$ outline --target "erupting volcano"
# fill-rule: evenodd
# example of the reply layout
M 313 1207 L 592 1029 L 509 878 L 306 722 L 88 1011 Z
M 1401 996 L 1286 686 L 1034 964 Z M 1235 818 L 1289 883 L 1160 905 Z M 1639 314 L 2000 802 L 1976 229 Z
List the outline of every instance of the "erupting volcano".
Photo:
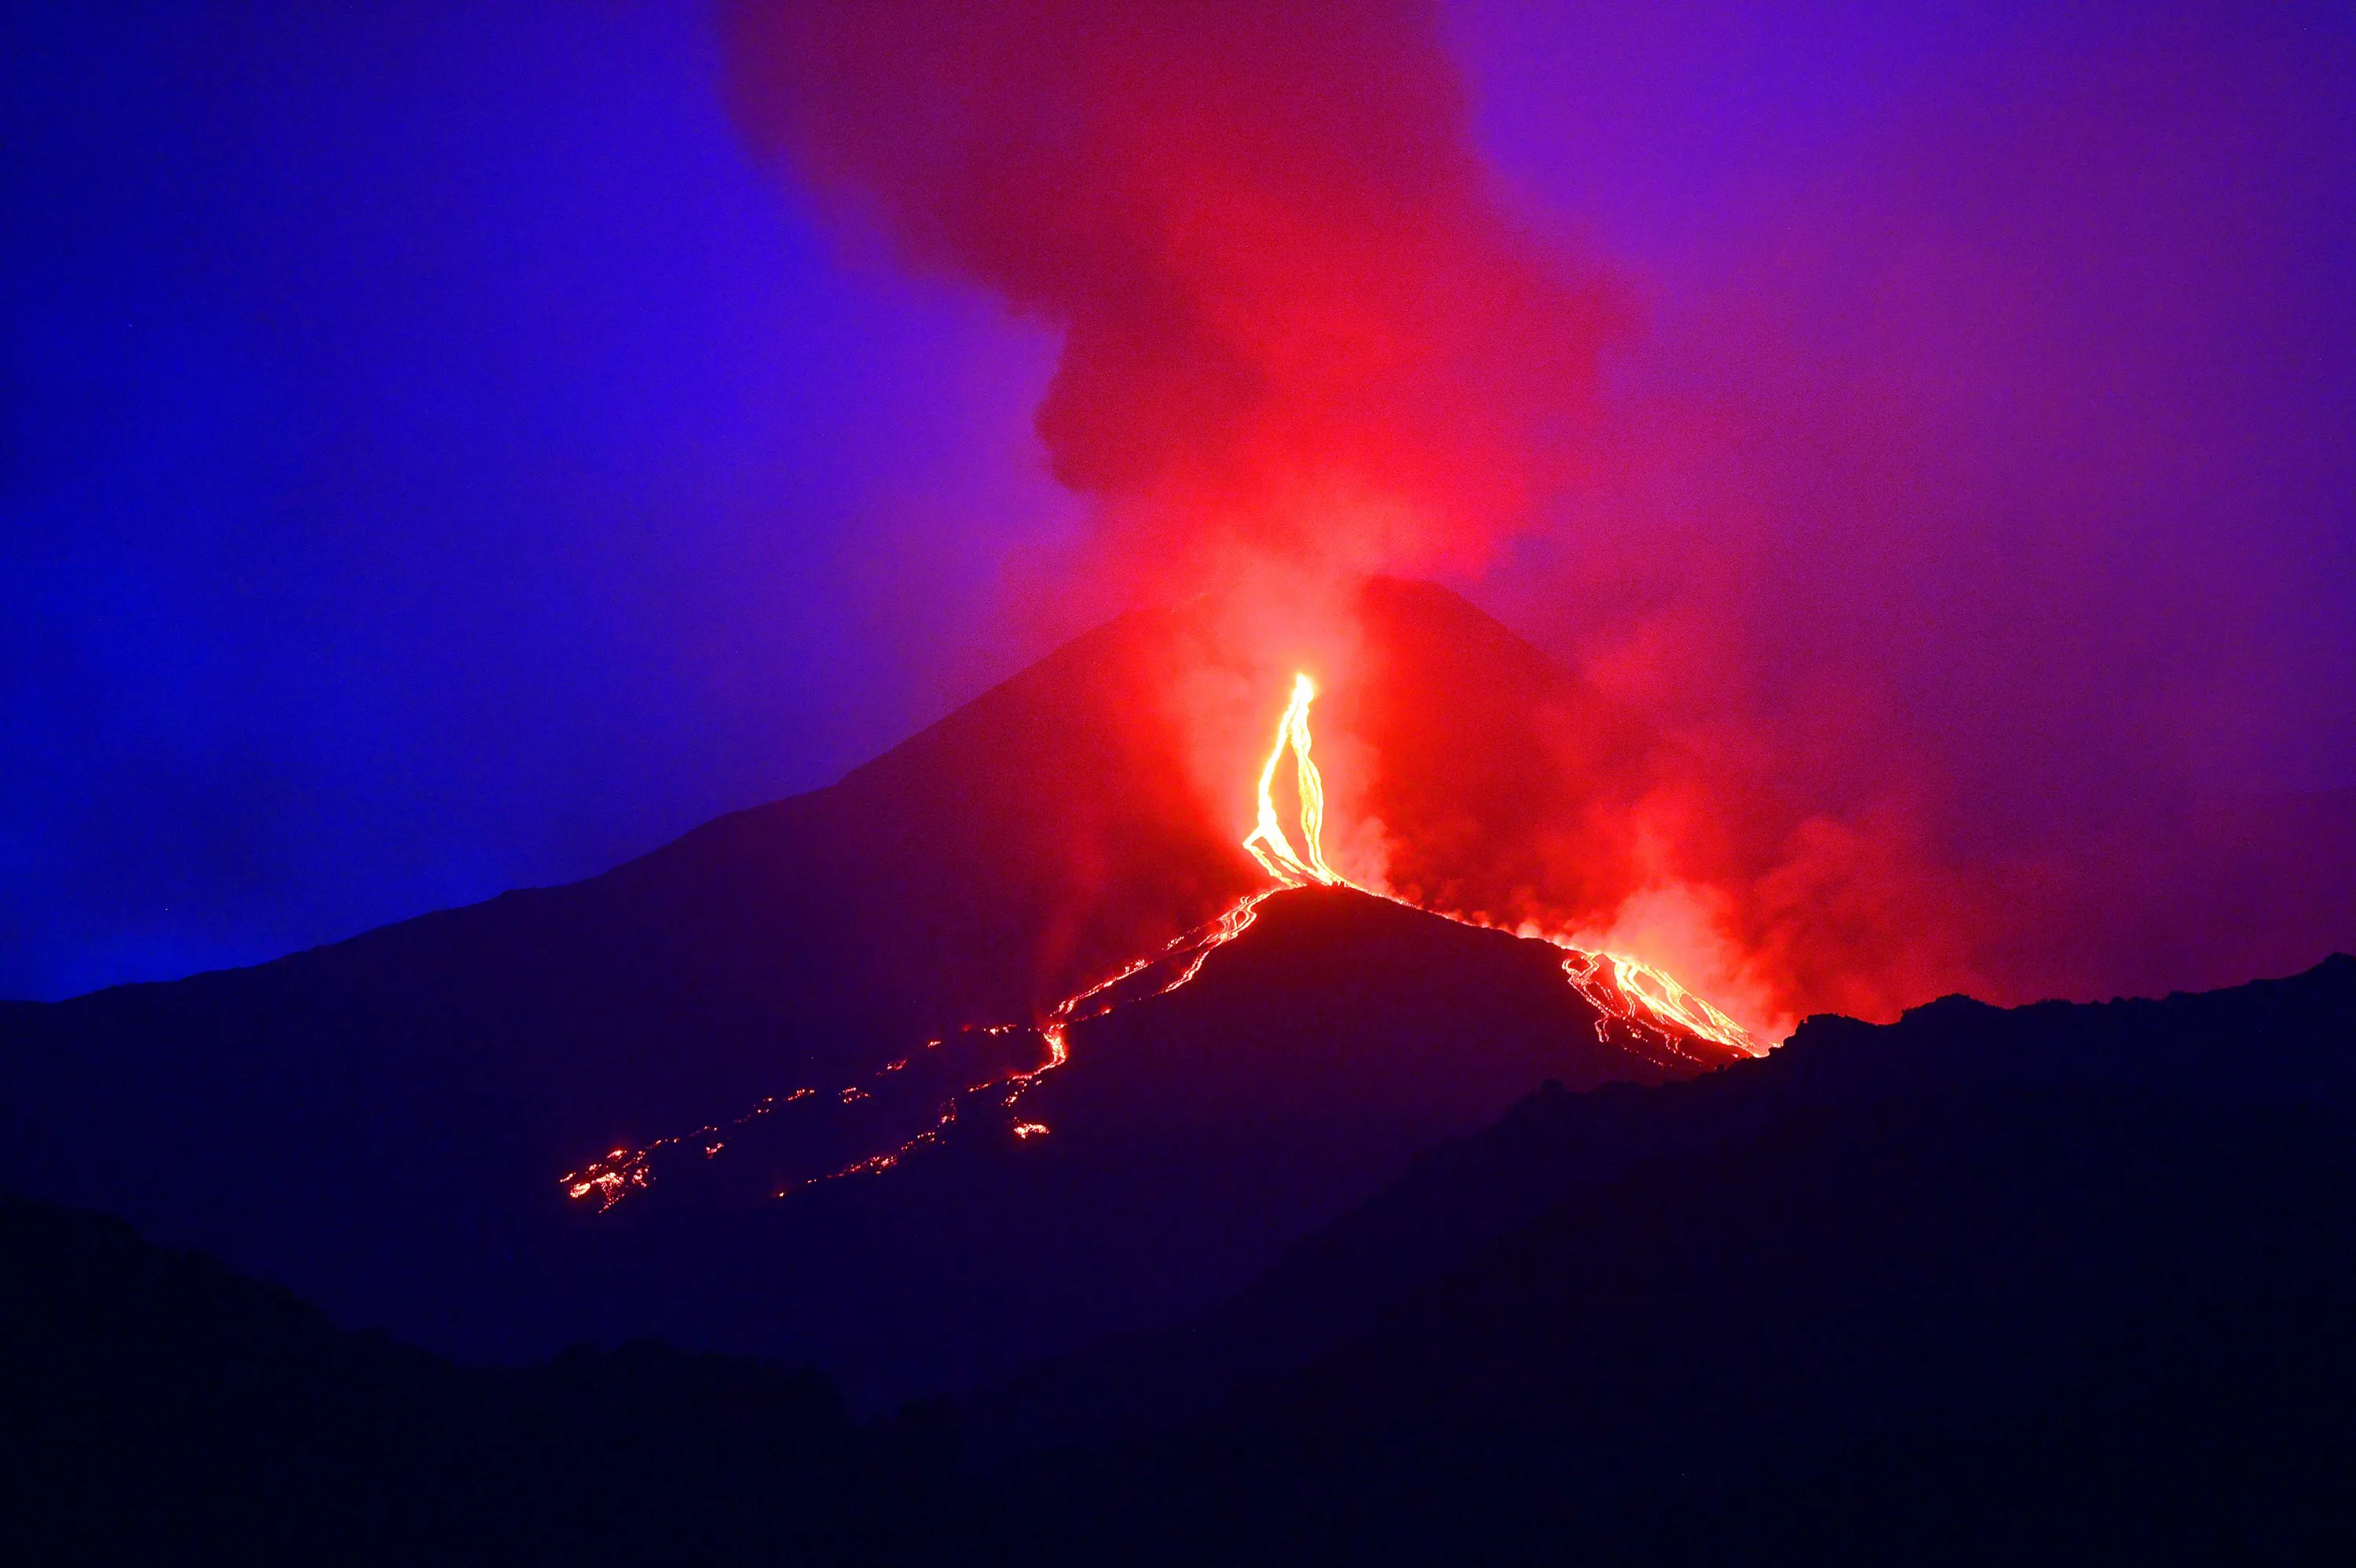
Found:
M 1751 7 L 1505 6 L 1385 0 L 718 0 L 686 7 L 205 5 L 141 27 L 87 5 L 15 30 L 0 473 L 12 613 L 0 625 L 0 974 L 56 1002 L 0 1002 L 1 1342 L 0 1518 L 47 1520 L 75 1560 L 584 1561 L 1119 1564 L 2349 1558 L 2356 1532 L 2356 880 L 2348 214 L 2356 40 L 2333 7 L 1833 7 L 1762 30 Z
M 993 1041 L 1020 1033 L 1034 1035 L 1044 1053 L 1038 1061 L 972 1083 L 937 1109 L 925 1129 L 822 1175 L 805 1177 L 776 1193 L 778 1198 L 819 1181 L 886 1172 L 926 1147 L 937 1145 L 979 1105 L 998 1113 L 1016 1137 L 1026 1140 L 1052 1131 L 1047 1124 L 1011 1116 L 1029 1091 L 1071 1060 L 1070 1030 L 1126 1003 L 1174 992 L 1197 978 L 1214 952 L 1249 931 L 1264 901 L 1286 890 L 1319 887 L 1348 891 L 1415 907 L 1410 901 L 1352 881 L 1333 869 L 1323 850 L 1326 791 L 1312 752 L 1312 709 L 1319 691 L 1311 675 L 1297 673 L 1257 782 L 1255 826 L 1241 844 L 1278 886 L 1248 893 L 1217 916 L 1056 1003 L 1028 1027 L 1001 1022 L 965 1025 L 958 1034 Z M 1615 1027 L 1661 1064 L 1716 1065 L 1727 1053 L 1757 1054 L 1764 1050 L 1740 1025 L 1655 966 L 1627 955 L 1584 950 L 1558 938 L 1547 938 L 1562 951 L 1561 970 L 1574 990 L 1595 1009 L 1596 1041 L 1611 1046 Z M 714 1159 L 743 1131 L 774 1115 L 781 1104 L 850 1107 L 873 1099 L 885 1079 L 906 1072 L 911 1057 L 888 1061 L 867 1084 L 846 1086 L 830 1100 L 807 1086 L 765 1099 L 725 1128 L 711 1125 L 637 1148 L 619 1148 L 560 1179 L 567 1197 L 606 1210 L 653 1183 L 656 1158 L 669 1150 Z M 1290 753 L 1298 808 L 1294 831 L 1287 832 L 1277 803 L 1279 776 Z M 942 1050 L 942 1038 L 925 1041 L 926 1053 Z
M 46 1108 L 8 1124 L 0 1180 L 102 1209 L 289 1282 L 330 1308 L 467 1355 L 509 1357 L 636 1334 L 820 1360 L 867 1398 L 969 1381 L 1076 1336 L 1171 1321 L 1246 1280 L 1304 1230 L 1377 1188 L 1419 1148 L 1481 1125 L 1547 1078 L 1575 1086 L 1684 1078 L 1753 1049 L 1740 1029 L 1652 967 L 1569 941 L 1581 910 L 1549 929 L 1471 876 L 1434 877 L 1458 801 L 1486 811 L 1504 780 L 1524 789 L 1630 744 L 1628 723 L 1453 594 L 1426 585 L 1373 581 L 1348 604 L 1348 636 L 1235 653 L 1236 606 L 1212 597 L 1119 619 L 1081 638 L 828 789 L 723 818 L 605 876 L 436 914 L 262 966 L 6 1013 L 6 1105 Z M 415 1158 L 423 1126 L 438 1128 L 435 1158 Z

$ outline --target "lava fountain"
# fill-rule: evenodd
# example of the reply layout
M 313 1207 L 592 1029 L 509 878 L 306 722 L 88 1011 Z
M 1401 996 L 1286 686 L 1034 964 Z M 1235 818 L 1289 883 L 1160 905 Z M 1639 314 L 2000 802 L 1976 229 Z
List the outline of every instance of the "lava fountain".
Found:
M 1342 888 L 1416 909 L 1422 906 L 1344 878 L 1324 859 L 1324 784 L 1312 757 L 1311 710 L 1319 689 L 1308 673 L 1297 674 L 1258 778 L 1255 826 L 1241 844 L 1276 884 L 1247 895 L 1214 919 L 1055 1004 L 1031 1026 L 1044 1051 L 1037 1064 L 974 1083 L 938 1108 L 931 1125 L 909 1139 L 780 1190 L 889 1170 L 927 1146 L 937 1144 L 958 1121 L 960 1100 L 978 1100 L 1011 1112 L 1041 1080 L 1070 1061 L 1070 1028 L 1134 1001 L 1175 991 L 1196 978 L 1211 954 L 1248 931 L 1263 901 L 1283 891 L 1306 887 Z M 1712 1065 L 1711 1053 L 1695 1049 L 1698 1042 L 1747 1056 L 1766 1049 L 1724 1012 L 1693 994 L 1659 968 L 1628 955 L 1580 948 L 1559 937 L 1537 935 L 1563 951 L 1561 969 L 1569 985 L 1595 1009 L 1597 1040 L 1610 1044 L 1616 1025 L 1620 1045 L 1663 1066 L 1691 1069 Z M 667 1148 L 692 1147 L 715 1158 L 733 1132 L 817 1094 L 804 1087 L 766 1099 L 727 1126 L 709 1125 L 638 1148 L 619 1147 L 560 1179 L 566 1197 L 606 1210 L 652 1183 L 654 1157 Z M 1277 804 L 1277 784 L 1289 752 L 1299 807 L 1293 831 L 1288 833 Z M 834 1098 L 845 1106 L 865 1098 L 881 1080 L 907 1067 L 905 1057 L 888 1064 L 865 1085 L 846 1085 Z M 1044 1123 L 1023 1120 L 1012 1125 L 1014 1136 L 1026 1141 L 1051 1132 Z M 1001 1023 L 968 1027 L 968 1032 L 1009 1035 L 1023 1026 Z M 1481 925 L 1456 913 L 1425 911 L 1461 925 Z

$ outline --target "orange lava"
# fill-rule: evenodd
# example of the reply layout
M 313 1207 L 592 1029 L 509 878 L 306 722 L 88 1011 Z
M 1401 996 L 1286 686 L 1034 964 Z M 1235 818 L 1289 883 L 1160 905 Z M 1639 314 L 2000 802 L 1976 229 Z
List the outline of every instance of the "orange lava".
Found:
M 1312 758 L 1309 710 L 1317 692 L 1312 679 L 1305 673 L 1297 675 L 1290 699 L 1278 727 L 1275 742 L 1258 779 L 1258 825 L 1242 844 L 1271 876 L 1287 885 L 1343 885 L 1343 880 L 1326 864 L 1322 852 L 1323 798 L 1322 778 Z M 1277 773 L 1288 748 L 1295 757 L 1303 853 L 1296 853 L 1279 819 L 1272 795 Z
M 1215 919 L 1056 1004 L 1034 1027 L 1047 1053 L 1041 1064 L 968 1086 L 967 1094 L 995 1096 L 1002 1108 L 1012 1109 L 1039 1080 L 1069 1061 L 1068 1029 L 1133 1000 L 1174 992 L 1197 977 L 1210 954 L 1248 930 L 1263 901 L 1284 889 L 1310 886 L 1341 887 L 1407 905 L 1393 894 L 1350 881 L 1333 869 L 1322 852 L 1324 799 L 1322 777 L 1312 759 L 1310 710 L 1318 691 L 1312 678 L 1298 674 L 1257 784 L 1257 823 L 1242 845 L 1279 885 L 1250 894 Z M 1582 949 L 1549 936 L 1564 953 L 1562 970 L 1572 987 L 1597 1010 L 1598 1040 L 1610 1042 L 1613 1025 L 1621 1026 L 1621 1045 L 1663 1064 L 1708 1064 L 1687 1045 L 1700 1040 L 1745 1054 L 1762 1054 L 1764 1047 L 1726 1014 L 1688 991 L 1658 968 L 1628 955 Z M 618 1148 L 561 1179 L 569 1199 L 597 1200 L 601 1212 L 651 1183 L 650 1158 L 660 1148 L 701 1138 L 708 1158 L 721 1152 L 720 1127 L 706 1126 L 682 1137 L 660 1139 L 642 1149 Z M 899 1146 L 799 1183 L 801 1187 L 888 1170 L 926 1145 L 937 1143 L 957 1119 L 957 1100 L 942 1105 L 932 1126 Z M 1292 754 L 1299 803 L 1298 847 L 1280 821 L 1274 796 L 1278 775 L 1287 751 Z M 1049 1132 L 1041 1122 L 1019 1121 L 1011 1125 L 1013 1136 L 1026 1141 Z M 767 1113 L 778 1103 L 773 1096 L 731 1125 L 739 1127 Z M 866 1089 L 852 1084 L 839 1092 L 843 1105 L 871 1097 Z M 978 1027 L 990 1036 L 1012 1033 L 1020 1026 L 1001 1023 Z M 1483 923 L 1444 911 L 1425 911 L 1464 925 Z M 905 1070 L 908 1058 L 884 1065 L 875 1078 Z M 813 1094 L 806 1086 L 785 1097 L 787 1104 Z
M 1322 778 L 1311 756 L 1310 708 L 1317 693 L 1313 680 L 1300 673 L 1258 782 L 1258 824 L 1243 843 L 1269 874 L 1287 886 L 1336 885 L 1404 903 L 1393 895 L 1352 882 L 1333 871 L 1321 852 L 1324 802 Z M 1728 1015 L 1690 992 L 1659 968 L 1629 955 L 1580 949 L 1558 939 L 1547 938 L 1564 951 L 1563 971 L 1576 990 L 1604 1016 L 1598 1022 L 1599 1039 L 1605 1038 L 1608 1019 L 1616 1019 L 1679 1059 L 1700 1061 L 1678 1045 L 1678 1035 L 1696 1037 L 1746 1054 L 1760 1054 L 1763 1047 Z M 1274 784 L 1286 751 L 1293 752 L 1301 806 L 1301 847 L 1298 853 L 1281 826 L 1273 800 Z M 1463 923 L 1476 923 L 1443 911 L 1425 911 Z
M 1612 1015 L 1634 1023 L 1640 1011 L 1659 1024 L 1751 1055 L 1763 1054 L 1765 1047 L 1723 1011 L 1688 991 L 1661 969 L 1628 955 L 1577 949 L 1557 940 L 1565 949 L 1564 971 L 1573 985 L 1590 1003 Z

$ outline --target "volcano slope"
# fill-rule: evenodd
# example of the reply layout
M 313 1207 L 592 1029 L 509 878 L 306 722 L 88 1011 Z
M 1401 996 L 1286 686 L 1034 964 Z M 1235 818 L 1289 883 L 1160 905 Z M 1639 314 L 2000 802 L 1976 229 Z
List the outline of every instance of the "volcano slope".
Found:
M 1421 1153 L 1403 1179 L 1288 1250 L 1279 1264 L 1210 1313 L 1166 1334 L 1109 1340 L 1042 1364 L 970 1404 L 967 1427 L 979 1453 L 1004 1456 L 1062 1445 L 1094 1445 L 1209 1416 L 1241 1387 L 1280 1381 L 1365 1335 L 1419 1292 L 1547 1216 L 1619 1200 L 1612 1195 L 1643 1172 L 1691 1184 L 1683 1201 L 1723 1208 L 1708 1223 L 1742 1230 L 1751 1200 L 1741 1181 L 1717 1190 L 1689 1171 L 1721 1166 L 1762 1138 L 1830 1138 L 1847 1122 L 1880 1117 L 1894 1127 L 1925 1105 L 1970 1102 L 2047 1117 L 2055 1106 L 2086 1106 L 2103 1126 L 2132 1126 L 2152 1106 L 2168 1117 L 2265 1115 L 2290 1108 L 2303 1137 L 2356 1136 L 2356 959 L 2340 955 L 2297 976 L 2205 993 L 2088 1005 L 2051 1002 L 2005 1010 L 1956 996 L 1912 1010 L 1891 1026 L 1828 1016 L 1810 1019 L 1772 1055 L 1653 1090 L 1615 1083 L 1584 1093 L 1550 1083 L 1490 1127 Z M 1951 1168 L 1958 1179 L 1999 1189 L 1991 1200 L 2025 1201 L 1998 1139 L 1976 1160 Z M 1932 1309 L 1930 1305 L 1819 1301 L 1825 1322 Z M 1958 1241 L 1957 1268 L 2000 1267 L 2000 1247 L 1986 1236 Z M 2257 1203 L 2281 1200 L 2256 1166 L 2217 1182 Z M 1843 1267 L 1868 1268 L 1876 1242 L 1862 1231 Z M 1740 1293 L 1711 1287 L 1712 1310 L 1740 1316 Z M 1561 1252 L 1548 1264 L 1568 1283 L 1588 1265 Z M 1754 1246 L 1786 1244 L 1762 1216 Z M 2122 1193 L 2122 1215 L 2158 1200 Z M 1859 1159 L 1900 1161 L 1903 1150 L 1867 1150 Z M 2030 1221 L 2052 1241 L 2060 1216 Z M 2101 1238 L 2062 1236 L 2067 1245 L 2094 1247 Z M 1877 1210 L 1873 1224 L 1904 1222 Z M 2183 1267 L 2210 1267 L 2189 1251 Z M 1877 1203 L 1869 1191 L 1840 1201 Z
M 1553 946 L 1464 926 L 1344 889 L 1277 893 L 1247 933 L 1210 954 L 1194 983 L 1072 1027 L 1069 1064 L 1041 1080 L 1018 1108 L 1025 1136 L 988 1099 L 891 1169 L 798 1185 L 811 1138 L 787 1108 L 732 1131 L 716 1158 L 691 1147 L 609 1213 L 565 1201 L 544 1165 L 492 1182 L 498 1168 L 420 1129 L 421 1147 L 388 1168 L 332 1177 L 298 1155 L 355 1129 L 313 1122 L 252 1128 L 251 1141 L 167 1128 L 179 1142 L 130 1151 L 158 1165 L 173 1153 L 217 1207 L 187 1224 L 217 1253 L 327 1304 L 342 1321 L 381 1326 L 444 1352 L 531 1357 L 579 1340 L 615 1342 L 639 1335 L 817 1362 L 864 1404 L 965 1384 L 1104 1332 L 1161 1328 L 1207 1307 L 1273 1261 L 1285 1243 L 1395 1177 L 1418 1147 L 1486 1123 L 1542 1080 L 1656 1082 L 1700 1069 L 1702 1042 L 1683 1057 L 1601 1015 L 1565 981 Z M 12 1153 L 12 1179 L 33 1195 L 95 1202 L 70 1182 L 28 1180 L 22 1140 Z M 80 1168 L 100 1191 L 123 1144 L 91 1142 Z M 145 1226 L 194 1207 L 186 1192 L 172 1206 L 123 1204 Z M 332 1100 L 361 1132 L 383 1133 L 371 1106 Z
M 2156 1001 L 2000 1010 L 1951 999 L 1884 1028 L 1815 1019 L 1776 1057 L 1686 1082 L 1537 1093 L 1498 1124 L 1440 1147 L 1213 1317 L 1231 1337 L 1269 1333 L 1251 1382 L 1178 1424 L 958 1466 L 958 1415 L 933 1404 L 862 1429 L 818 1378 L 644 1346 L 511 1371 L 466 1371 L 369 1335 L 343 1334 L 284 1294 L 139 1242 L 121 1224 L 0 1199 L 0 1512 L 50 1561 L 220 1547 L 335 1562 L 577 1562 L 589 1554 L 838 1563 L 2060 1562 L 2345 1561 L 2356 1542 L 2356 958 L 2289 979 Z M 1298 907 L 1311 923 L 1357 911 L 1333 899 Z M 1287 1317 L 1332 1319 L 1311 1351 Z
M 741 1180 L 764 1169 L 755 1145 L 737 1166 L 692 1158 L 604 1219 L 594 1299 L 638 1303 L 594 1337 L 648 1325 L 688 1344 L 792 1348 L 846 1381 L 856 1399 L 960 1386 L 1108 1332 L 1169 1326 L 1206 1308 L 1275 1261 L 1287 1243 L 1395 1178 L 1421 1147 L 1488 1123 L 1537 1083 L 1662 1082 L 1698 1064 L 1634 1042 L 1564 983 L 1556 948 L 1453 923 L 1345 890 L 1297 890 L 1271 897 L 1249 932 L 1211 954 L 1196 981 L 1074 1027 L 1070 1060 L 1021 1101 L 1023 1137 L 992 1119 L 960 1120 L 935 1144 L 883 1174 L 815 1183 L 779 1201 Z M 637 1282 L 689 1269 L 703 1288 L 648 1302 Z

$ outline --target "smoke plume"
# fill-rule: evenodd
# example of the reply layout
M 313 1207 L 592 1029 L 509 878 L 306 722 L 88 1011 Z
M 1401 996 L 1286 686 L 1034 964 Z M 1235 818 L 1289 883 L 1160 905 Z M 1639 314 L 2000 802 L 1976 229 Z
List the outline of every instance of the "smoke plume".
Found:
M 1233 550 L 1342 571 L 1472 565 L 1574 470 L 1578 424 L 1590 411 L 1597 354 L 1621 319 L 1608 283 L 1549 252 L 1501 210 L 1471 137 L 1464 87 L 1438 38 L 1434 6 L 1413 0 L 1148 0 L 1111 5 L 1064 0 L 947 6 L 908 0 L 733 0 L 723 7 L 735 112 L 762 150 L 786 158 L 844 212 L 881 226 L 914 265 L 983 284 L 1065 335 L 1061 360 L 1035 419 L 1059 480 L 1100 500 L 1113 553 L 1163 592 L 1196 585 Z
M 990 289 L 1063 338 L 1036 424 L 1057 478 L 1091 501 L 1102 553 L 1136 597 L 1168 601 L 1216 583 L 1265 645 L 1220 645 L 1175 678 L 1207 810 L 1227 810 L 1298 654 L 1363 676 L 1328 680 L 1319 739 L 1355 871 L 1436 908 L 1612 944 L 1663 965 L 1762 1027 L 1828 1007 L 1879 1016 L 1958 987 L 2004 1000 L 2226 983 L 2301 965 L 2356 936 L 2356 797 L 2256 798 L 2266 771 L 2215 767 L 2248 715 L 2279 711 L 2282 734 L 2328 732 L 2281 693 L 2346 688 L 2345 631 L 2300 631 L 2315 681 L 2278 679 L 2285 606 L 2313 619 L 2346 555 L 2298 539 L 2348 492 L 2346 411 L 2296 388 L 2345 385 L 2346 292 L 2257 283 L 2259 257 L 2335 254 L 2333 150 L 2355 54 L 2202 11 L 2180 25 L 2114 19 L 2136 53 L 2093 33 L 1977 69 L 1809 197 L 1781 191 L 1687 306 L 1642 340 L 1614 275 L 1540 239 L 1499 200 L 1435 6 L 1412 0 L 1024 0 L 958 6 L 894 0 L 723 0 L 733 110 L 758 148 L 912 267 Z M 1348 629 L 1305 636 L 1375 573 L 1463 581 L 1575 667 L 1567 679 L 1477 651 L 1500 638 L 1377 583 Z

